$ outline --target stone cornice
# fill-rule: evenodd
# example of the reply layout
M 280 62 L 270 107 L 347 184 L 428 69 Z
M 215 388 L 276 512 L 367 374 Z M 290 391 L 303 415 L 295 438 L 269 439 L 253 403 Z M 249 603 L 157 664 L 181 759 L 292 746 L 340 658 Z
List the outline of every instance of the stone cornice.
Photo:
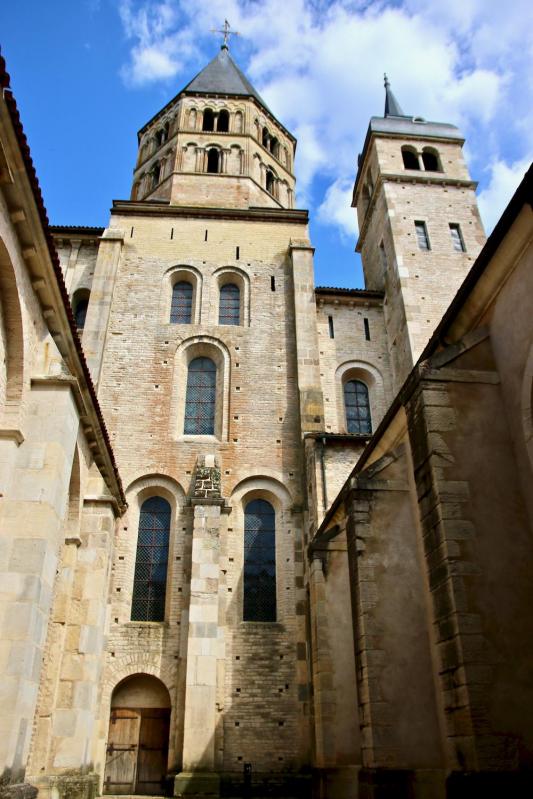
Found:
M 239 221 L 278 222 L 306 225 L 308 224 L 308 210 L 273 208 L 260 208 L 254 207 L 246 209 L 185 206 L 175 206 L 163 201 L 139 201 L 113 200 L 112 214 L 130 216 L 141 216 L 180 217 L 218 219 L 229 219 Z

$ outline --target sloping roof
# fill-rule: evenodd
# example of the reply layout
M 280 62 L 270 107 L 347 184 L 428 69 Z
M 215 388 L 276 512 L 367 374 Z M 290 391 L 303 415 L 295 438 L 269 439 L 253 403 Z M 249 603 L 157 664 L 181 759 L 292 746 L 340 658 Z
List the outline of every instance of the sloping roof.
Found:
M 25 169 L 25 175 L 30 186 L 37 213 L 45 240 L 58 291 L 61 298 L 77 360 L 75 366 L 79 368 L 78 377 L 85 385 L 98 422 L 97 439 L 106 449 L 113 474 L 122 512 L 127 506 L 120 475 L 116 464 L 110 439 L 99 403 L 94 385 L 78 334 L 76 325 L 49 223 L 47 214 L 35 168 L 26 136 L 24 132 L 17 104 L 10 85 L 10 78 L 4 58 L 0 55 L 0 90 L 3 96 L 14 134 Z
M 232 59 L 227 48 L 223 45 L 216 57 L 211 60 L 207 66 L 203 69 L 184 87 L 183 92 L 195 94 L 226 94 L 255 97 L 268 111 L 268 106 Z

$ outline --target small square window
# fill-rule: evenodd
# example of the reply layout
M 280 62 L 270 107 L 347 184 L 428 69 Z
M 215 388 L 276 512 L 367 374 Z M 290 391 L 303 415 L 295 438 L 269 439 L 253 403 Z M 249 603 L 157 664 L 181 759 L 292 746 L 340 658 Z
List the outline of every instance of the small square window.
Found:
M 459 224 L 454 223 L 450 223 L 449 225 L 452 242 L 454 250 L 458 252 L 465 252 L 466 249 Z
M 415 228 L 417 239 L 418 246 L 420 250 L 425 251 L 430 251 L 430 246 L 429 239 L 427 229 L 425 222 L 421 221 L 415 221 Z

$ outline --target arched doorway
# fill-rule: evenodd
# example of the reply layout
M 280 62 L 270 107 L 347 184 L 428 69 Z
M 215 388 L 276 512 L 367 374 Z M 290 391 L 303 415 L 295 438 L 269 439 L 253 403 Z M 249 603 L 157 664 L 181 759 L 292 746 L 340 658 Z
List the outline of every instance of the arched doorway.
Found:
M 106 764 L 103 790 L 105 794 L 118 795 L 162 795 L 164 791 L 164 782 L 167 771 L 170 711 L 170 699 L 168 691 L 161 681 L 147 674 L 135 674 L 121 681 L 113 690 L 106 756 Z

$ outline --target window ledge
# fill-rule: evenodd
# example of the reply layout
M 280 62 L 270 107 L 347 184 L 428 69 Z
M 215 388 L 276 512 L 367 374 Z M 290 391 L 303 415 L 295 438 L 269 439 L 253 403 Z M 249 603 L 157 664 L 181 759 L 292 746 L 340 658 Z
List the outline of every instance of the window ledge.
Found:
M 218 436 L 210 434 L 185 434 L 178 436 L 176 440 L 180 442 L 212 442 L 219 443 L 222 441 Z

